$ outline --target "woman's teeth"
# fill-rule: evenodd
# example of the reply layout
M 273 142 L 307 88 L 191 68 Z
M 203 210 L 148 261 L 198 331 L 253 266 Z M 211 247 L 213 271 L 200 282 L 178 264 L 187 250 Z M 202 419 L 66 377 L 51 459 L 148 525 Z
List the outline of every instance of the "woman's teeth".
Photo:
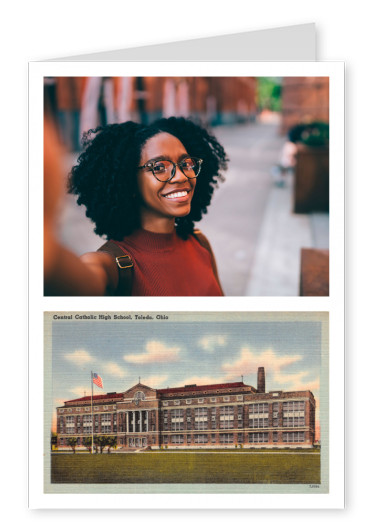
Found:
M 186 191 L 180 191 L 182 192 L 177 192 L 169 194 L 168 194 L 164 197 L 169 198 L 174 198 L 183 197 L 188 195 L 188 192 Z

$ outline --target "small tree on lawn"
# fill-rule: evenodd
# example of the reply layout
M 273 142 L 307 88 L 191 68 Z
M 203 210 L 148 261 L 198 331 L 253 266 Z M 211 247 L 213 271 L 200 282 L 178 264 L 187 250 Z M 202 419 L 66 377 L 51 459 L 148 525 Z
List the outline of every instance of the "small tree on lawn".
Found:
M 91 453 L 92 449 L 92 437 L 84 437 L 83 440 L 83 444 L 90 453 Z
M 96 446 L 100 448 L 100 453 L 102 454 L 103 452 L 103 448 L 108 445 L 107 441 L 107 437 L 103 436 L 95 436 L 94 438 L 94 442 Z
M 107 439 L 108 453 L 110 453 L 110 449 L 112 448 L 116 448 L 117 444 L 117 438 L 114 436 L 108 436 Z
M 69 437 L 67 441 L 69 446 L 72 448 L 73 452 L 74 453 L 75 453 L 75 449 L 77 445 L 78 439 L 77 437 Z

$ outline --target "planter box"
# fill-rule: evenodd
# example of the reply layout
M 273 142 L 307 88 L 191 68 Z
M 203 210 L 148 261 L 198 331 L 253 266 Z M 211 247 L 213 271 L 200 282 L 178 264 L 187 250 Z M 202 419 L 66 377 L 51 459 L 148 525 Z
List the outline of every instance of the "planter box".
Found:
M 302 144 L 297 144 L 297 150 L 294 185 L 294 212 L 299 213 L 322 212 L 329 212 L 329 147 L 313 147 Z
M 300 296 L 329 296 L 329 250 L 309 249 L 301 249 L 301 264 L 300 287 Z

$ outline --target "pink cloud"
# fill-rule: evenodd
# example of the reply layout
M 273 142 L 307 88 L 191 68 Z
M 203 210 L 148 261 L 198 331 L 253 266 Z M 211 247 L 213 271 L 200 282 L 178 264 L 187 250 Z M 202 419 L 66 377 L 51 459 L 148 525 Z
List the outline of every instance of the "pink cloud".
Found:
M 142 379 L 141 383 L 152 388 L 156 389 L 160 387 L 168 378 L 168 376 L 166 375 L 161 375 L 157 376 L 152 376 L 148 378 L 144 379 Z
M 265 367 L 266 376 L 270 375 L 278 375 L 282 369 L 302 359 L 302 355 L 277 356 L 274 351 L 270 350 L 265 351 L 260 354 L 255 354 L 247 347 L 243 347 L 240 353 L 240 357 L 235 362 L 222 364 L 222 369 L 226 375 L 227 378 L 232 381 L 239 380 L 241 375 L 253 374 L 257 373 L 258 367 Z
M 180 347 L 169 347 L 162 343 L 157 341 L 149 341 L 146 345 L 146 349 L 144 353 L 126 355 L 122 358 L 129 363 L 138 364 L 161 363 L 165 363 L 173 361 L 177 361 L 179 358 Z

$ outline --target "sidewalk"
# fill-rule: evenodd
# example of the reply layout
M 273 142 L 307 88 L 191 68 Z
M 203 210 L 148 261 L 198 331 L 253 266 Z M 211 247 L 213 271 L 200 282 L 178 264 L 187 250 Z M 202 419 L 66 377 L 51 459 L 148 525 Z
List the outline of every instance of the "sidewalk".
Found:
M 291 177 L 284 188 L 277 187 L 271 188 L 256 248 L 254 260 L 245 293 L 249 296 L 299 296 L 300 266 L 300 254 L 301 248 L 318 248 L 322 249 L 329 248 L 329 216 L 324 213 L 306 215 L 302 214 L 294 214 L 292 210 L 293 198 L 293 181 Z

